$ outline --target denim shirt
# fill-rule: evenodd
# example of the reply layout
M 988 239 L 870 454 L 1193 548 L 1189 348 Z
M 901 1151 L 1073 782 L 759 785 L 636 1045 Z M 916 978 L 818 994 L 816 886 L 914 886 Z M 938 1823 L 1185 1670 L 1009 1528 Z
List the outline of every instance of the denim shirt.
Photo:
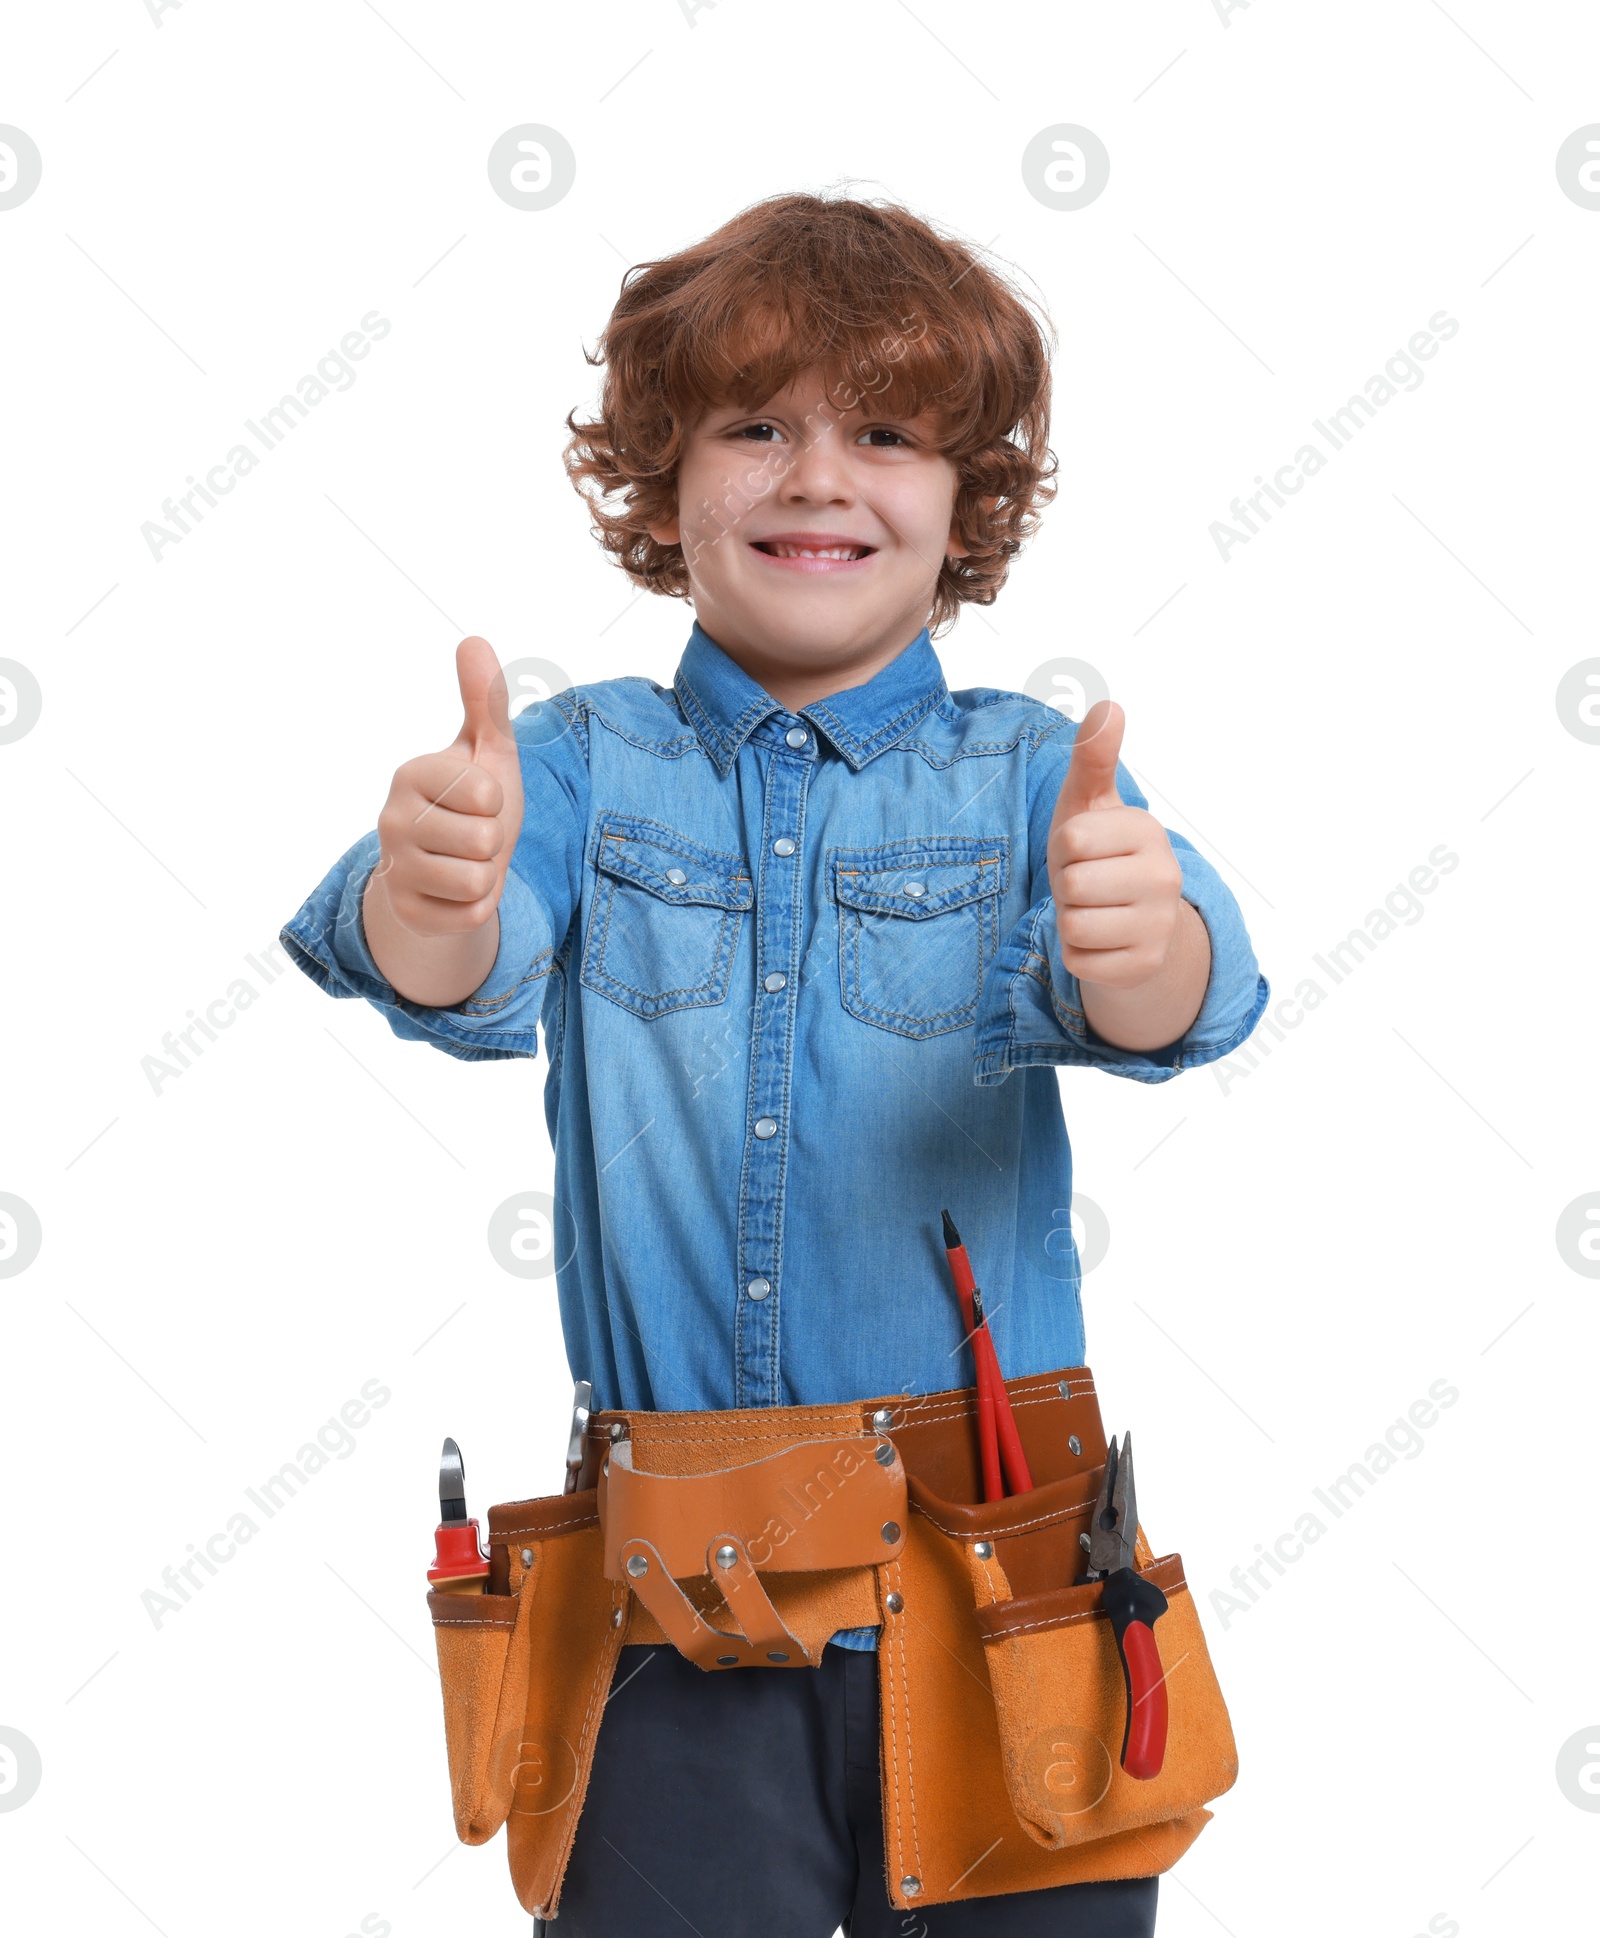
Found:
M 1085 1065 L 1151 1084 L 1227 1054 L 1247 1037 L 1269 998 L 1234 896 L 1189 841 L 1170 833 L 1189 899 L 1209 930 L 1213 963 L 1201 1011 L 1182 1039 L 1152 1053 L 1111 1046 L 1086 1022 L 1077 981 L 1061 964 L 1045 845 L 1076 727 L 1044 702 L 988 687 L 949 692 L 926 631 L 868 682 L 789 712 L 695 626 L 671 687 L 634 677 L 571 687 L 516 719 L 527 805 L 501 903 L 498 956 L 481 988 L 453 1008 L 429 1009 L 399 997 L 369 954 L 359 904 L 379 847 L 374 833 L 351 846 L 282 933 L 292 956 L 326 991 L 376 1004 L 397 1033 L 471 1060 L 546 1052 L 545 1112 L 556 1161 L 558 1295 L 569 1365 L 603 1407 L 674 1410 L 823 1402 L 954 1388 L 972 1380 L 942 1244 L 940 1207 L 954 1215 L 985 1291 L 1001 1365 L 1009 1377 L 1082 1364 L 1086 1349 L 1070 1207 L 1071 1157 L 1054 1065 Z M 1121 798 L 1142 808 L 1145 798 L 1119 766 Z

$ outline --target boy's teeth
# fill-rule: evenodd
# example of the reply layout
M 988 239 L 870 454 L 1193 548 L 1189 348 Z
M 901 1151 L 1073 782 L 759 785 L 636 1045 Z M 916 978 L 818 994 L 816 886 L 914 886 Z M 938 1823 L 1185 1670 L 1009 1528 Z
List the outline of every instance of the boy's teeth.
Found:
M 866 548 L 851 546 L 812 548 L 779 542 L 770 542 L 768 548 L 774 555 L 783 558 L 824 558 L 845 561 L 852 561 L 862 556 Z

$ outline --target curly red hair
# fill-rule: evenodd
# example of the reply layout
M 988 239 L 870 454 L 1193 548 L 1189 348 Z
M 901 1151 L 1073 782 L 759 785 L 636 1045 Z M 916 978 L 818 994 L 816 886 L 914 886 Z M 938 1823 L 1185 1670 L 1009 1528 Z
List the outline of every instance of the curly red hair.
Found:
M 1055 459 L 1048 446 L 1050 324 L 970 249 L 895 203 L 787 193 L 751 205 L 700 243 L 629 270 L 591 363 L 605 368 L 596 415 L 567 417 L 566 469 L 589 505 L 596 535 L 636 584 L 673 597 L 689 596 L 689 576 L 681 545 L 658 543 L 647 530 L 675 516 L 677 470 L 686 435 L 707 409 L 723 405 L 757 409 L 808 369 L 825 372 L 838 409 L 869 392 L 898 414 L 936 413 L 939 447 L 958 469 L 954 519 L 968 554 L 943 561 L 930 618 L 936 632 L 966 603 L 991 604 L 1054 491 Z

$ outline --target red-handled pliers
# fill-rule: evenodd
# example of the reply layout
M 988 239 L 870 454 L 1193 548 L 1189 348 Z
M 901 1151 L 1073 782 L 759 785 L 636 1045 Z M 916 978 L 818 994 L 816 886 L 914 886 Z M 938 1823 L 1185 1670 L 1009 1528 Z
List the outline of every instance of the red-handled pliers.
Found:
M 1103 1582 L 1100 1605 L 1112 1624 L 1124 1678 L 1127 1708 L 1120 1764 L 1128 1776 L 1145 1781 L 1159 1775 L 1164 1759 L 1168 1722 L 1166 1683 L 1153 1626 L 1169 1605 L 1163 1591 L 1135 1569 L 1135 1540 L 1138 1524 L 1130 1435 L 1124 1435 L 1120 1451 L 1115 1436 L 1109 1445 L 1101 1490 L 1093 1512 L 1088 1538 L 1089 1566 L 1083 1580 Z

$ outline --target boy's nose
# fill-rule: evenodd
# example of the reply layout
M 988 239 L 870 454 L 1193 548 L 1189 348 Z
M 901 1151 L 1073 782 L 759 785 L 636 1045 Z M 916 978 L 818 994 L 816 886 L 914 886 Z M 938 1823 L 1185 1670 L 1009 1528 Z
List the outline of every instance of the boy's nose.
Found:
M 853 496 L 848 467 L 840 455 L 837 444 L 838 433 L 830 428 L 808 442 L 799 445 L 781 480 L 778 496 L 785 503 L 838 504 L 850 502 Z

